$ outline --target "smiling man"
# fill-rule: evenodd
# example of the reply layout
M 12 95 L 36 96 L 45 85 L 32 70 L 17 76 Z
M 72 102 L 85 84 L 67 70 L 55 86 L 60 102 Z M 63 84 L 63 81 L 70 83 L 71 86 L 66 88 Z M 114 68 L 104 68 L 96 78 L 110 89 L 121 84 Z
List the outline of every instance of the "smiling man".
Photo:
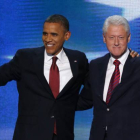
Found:
M 138 57 L 133 58 L 129 55 L 130 52 L 127 46 L 130 40 L 131 35 L 129 25 L 127 20 L 123 17 L 118 15 L 114 15 L 107 18 L 104 23 L 103 30 L 103 40 L 107 47 L 109 53 L 102 57 L 91 61 L 89 68 L 89 76 L 87 80 L 87 83 L 81 93 L 78 103 L 78 110 L 82 110 L 94 107 L 94 113 L 93 111 L 94 116 L 90 133 L 90 140 L 140 140 L 140 110 L 139 112 L 140 104 L 140 58 Z
M 124 29 L 126 28 L 122 25 L 117 25 L 119 26 L 114 25 L 110 25 L 107 30 L 107 32 L 105 28 L 104 30 L 105 30 L 103 35 L 103 39 L 104 43 L 106 43 L 107 48 L 111 54 L 113 58 L 117 59 L 121 57 L 127 50 L 127 44 L 129 43 L 130 39 L 130 33 L 129 29 L 128 31 L 125 31 L 129 28 Z
M 5 64 L 0 67 L 0 86 L 5 85 L 12 80 L 16 80 L 19 94 L 18 112 L 18 116 L 15 129 L 13 140 L 74 140 L 74 118 L 76 105 L 80 88 L 84 81 L 84 79 L 88 69 L 88 62 L 86 57 L 84 53 L 74 50 L 67 49 L 63 47 L 65 41 L 69 39 L 71 34 L 69 30 L 69 22 L 64 16 L 60 15 L 53 15 L 48 17 L 44 23 L 43 32 L 42 38 L 44 43 L 44 46 L 37 48 L 32 48 L 22 49 L 18 50 L 14 57 L 10 62 Z
M 47 19 L 44 24 L 42 39 L 44 43 L 47 54 L 56 55 L 62 50 L 63 45 L 64 41 L 69 39 L 71 34 L 69 30 L 67 28 L 69 27 L 64 28 L 66 27 L 62 26 L 64 25 L 58 22 L 58 23 L 47 22 Z

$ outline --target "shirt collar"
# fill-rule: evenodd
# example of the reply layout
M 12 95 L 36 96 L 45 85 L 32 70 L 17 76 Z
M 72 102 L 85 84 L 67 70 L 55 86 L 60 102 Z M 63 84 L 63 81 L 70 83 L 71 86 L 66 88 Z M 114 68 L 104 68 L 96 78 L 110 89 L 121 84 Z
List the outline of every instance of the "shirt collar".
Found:
M 126 51 L 119 59 L 118 59 L 122 65 L 124 65 L 128 56 L 130 51 L 129 51 L 128 47 Z M 115 59 L 116 58 L 112 57 L 112 54 L 109 61 L 110 66 L 111 65 L 115 65 L 113 63 Z
M 60 53 L 56 55 L 56 56 L 60 62 L 63 62 L 64 59 L 63 58 L 66 54 L 65 53 L 63 49 L 63 47 L 60 52 L 58 52 Z M 46 53 L 46 49 L 45 51 L 45 62 L 47 62 L 51 60 L 54 55 L 50 55 Z

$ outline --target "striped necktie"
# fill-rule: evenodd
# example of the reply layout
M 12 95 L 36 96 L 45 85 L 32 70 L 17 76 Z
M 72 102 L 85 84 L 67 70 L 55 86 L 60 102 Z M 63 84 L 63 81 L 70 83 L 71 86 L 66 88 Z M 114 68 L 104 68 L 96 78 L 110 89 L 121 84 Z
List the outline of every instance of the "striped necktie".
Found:
M 106 103 L 107 105 L 109 103 L 112 93 L 115 87 L 119 84 L 120 78 L 120 73 L 119 69 L 120 61 L 118 60 L 116 60 L 112 63 L 115 65 L 115 69 L 111 78 L 108 90 L 107 94 Z

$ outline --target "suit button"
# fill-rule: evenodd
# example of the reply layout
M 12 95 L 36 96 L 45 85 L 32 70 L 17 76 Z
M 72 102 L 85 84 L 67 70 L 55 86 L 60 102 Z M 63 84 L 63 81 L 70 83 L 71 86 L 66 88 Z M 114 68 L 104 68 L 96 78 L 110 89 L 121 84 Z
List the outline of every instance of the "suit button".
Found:
M 51 116 L 51 118 L 54 118 L 54 116 Z
M 110 111 L 109 107 L 108 109 L 107 107 L 107 111 Z

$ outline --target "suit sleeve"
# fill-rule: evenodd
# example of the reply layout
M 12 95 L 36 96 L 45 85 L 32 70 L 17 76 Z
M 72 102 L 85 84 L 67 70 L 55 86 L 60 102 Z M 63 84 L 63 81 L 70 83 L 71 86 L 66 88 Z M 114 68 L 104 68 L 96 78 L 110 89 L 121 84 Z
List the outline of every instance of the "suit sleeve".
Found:
M 79 96 L 77 105 L 77 109 L 75 110 L 84 110 L 89 109 L 93 107 L 93 102 L 92 98 L 93 100 L 92 95 L 90 89 L 89 76 L 90 78 L 89 73 L 87 73 L 86 76 L 84 83 L 84 86 Z
M 20 74 L 21 70 L 20 72 L 19 59 L 19 51 L 17 51 L 17 52 L 13 58 L 9 63 L 5 63 L 4 65 L 0 66 L 0 86 L 3 86 L 7 84 L 7 82 L 11 81 L 12 80 L 19 80 L 20 78 Z

